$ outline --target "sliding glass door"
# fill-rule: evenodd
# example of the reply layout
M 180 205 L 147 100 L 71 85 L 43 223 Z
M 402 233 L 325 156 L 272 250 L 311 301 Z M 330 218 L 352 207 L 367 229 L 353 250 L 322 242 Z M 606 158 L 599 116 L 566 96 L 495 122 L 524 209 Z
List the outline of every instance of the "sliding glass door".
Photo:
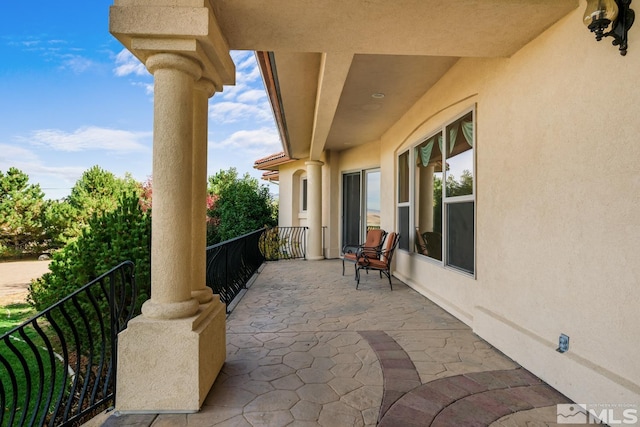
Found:
M 342 246 L 349 245 L 356 245 L 361 243 L 360 230 L 361 204 L 361 172 L 343 174 L 343 181 L 342 185 L 343 191 L 342 196 L 342 206 L 343 210 L 342 221 Z
M 366 230 L 373 228 L 380 228 L 380 171 L 377 169 L 367 170 L 343 174 L 342 193 L 342 245 L 352 245 L 361 243 L 365 240 Z

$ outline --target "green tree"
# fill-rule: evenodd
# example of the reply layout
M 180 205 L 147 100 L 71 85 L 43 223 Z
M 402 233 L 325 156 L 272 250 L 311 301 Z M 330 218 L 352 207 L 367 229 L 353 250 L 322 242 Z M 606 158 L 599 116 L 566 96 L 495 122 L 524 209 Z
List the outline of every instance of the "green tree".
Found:
M 12 166 L 6 173 L 0 172 L 0 257 L 5 253 L 11 255 L 20 254 L 27 252 L 36 252 L 45 244 L 46 236 L 43 221 L 43 214 L 45 205 L 44 194 L 39 185 L 30 184 L 28 175 Z
M 469 170 L 464 170 L 460 177 L 460 181 L 456 180 L 455 176 L 451 175 L 448 175 L 447 182 L 447 196 L 449 197 L 473 194 L 473 177 Z
M 76 183 L 72 189 L 68 200 L 71 206 L 76 209 L 83 212 L 83 216 L 87 219 L 91 218 L 95 212 L 106 212 L 114 210 L 118 205 L 121 194 L 126 191 L 138 189 L 141 185 L 127 174 L 124 178 L 118 178 L 112 173 L 103 169 L 96 165 L 84 172 L 82 176 Z
M 62 249 L 54 253 L 52 261 L 49 266 L 50 271 L 31 284 L 28 300 L 37 310 L 43 310 L 92 280 L 126 260 L 134 261 L 136 271 L 136 281 L 139 291 L 138 305 L 148 298 L 150 290 L 150 255 L 151 225 L 150 210 L 142 211 L 138 191 L 130 191 L 122 194 L 117 207 L 109 212 L 99 214 L 95 212 L 78 238 L 70 242 Z
M 450 197 L 473 194 L 473 176 L 469 170 L 464 170 L 461 175 L 459 181 L 452 175 L 448 175 L 446 187 L 447 196 Z M 442 228 L 442 178 L 434 177 L 434 223 L 433 230 L 441 232 Z
M 227 240 L 261 228 L 265 226 L 274 226 L 277 222 L 276 217 L 277 211 L 274 207 L 274 203 L 267 186 L 260 185 L 257 179 L 250 177 L 248 173 L 239 178 L 236 168 L 231 168 L 226 171 L 222 170 L 213 176 L 209 177 L 209 192 L 213 197 L 214 201 L 213 206 L 208 213 L 212 219 L 209 223 L 208 238 L 208 244 L 212 244 Z
M 50 203 L 47 208 L 45 215 L 49 233 L 52 237 L 54 244 L 61 246 L 80 235 L 87 226 L 90 219 L 95 215 L 99 216 L 112 211 L 118 207 L 119 199 L 123 192 L 134 192 L 141 193 L 141 185 L 128 175 L 123 178 L 118 178 L 112 173 L 97 166 L 93 166 L 83 173 L 82 177 L 76 182 L 69 197 L 64 200 Z
M 436 176 L 434 178 L 434 204 L 433 227 L 433 231 L 442 233 L 442 179 Z
M 74 221 L 78 215 L 77 211 L 71 206 L 67 200 L 62 200 L 51 200 L 47 201 L 44 213 L 44 221 L 47 235 L 51 237 L 51 243 L 52 247 L 57 248 L 64 246 L 67 242 L 76 237 L 81 233 L 81 226 Z

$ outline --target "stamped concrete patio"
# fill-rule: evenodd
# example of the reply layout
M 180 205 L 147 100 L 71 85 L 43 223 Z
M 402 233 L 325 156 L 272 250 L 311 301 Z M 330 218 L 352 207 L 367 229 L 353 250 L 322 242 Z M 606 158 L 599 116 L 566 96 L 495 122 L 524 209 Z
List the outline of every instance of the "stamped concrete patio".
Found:
M 341 276 L 340 260 L 317 261 L 287 261 L 267 263 L 227 321 L 227 360 L 200 412 L 195 414 L 125 415 L 111 414 L 102 425 L 111 426 L 345 426 L 490 426 L 556 425 L 556 404 L 570 401 L 477 336 L 465 325 L 433 303 L 394 278 L 392 292 L 386 280 L 373 273 L 363 276 L 357 291 L 352 274 Z

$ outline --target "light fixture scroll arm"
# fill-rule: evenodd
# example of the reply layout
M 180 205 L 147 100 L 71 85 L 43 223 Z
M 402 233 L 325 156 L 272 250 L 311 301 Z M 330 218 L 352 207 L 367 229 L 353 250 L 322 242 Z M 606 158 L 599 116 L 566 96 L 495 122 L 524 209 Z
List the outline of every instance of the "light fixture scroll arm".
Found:
M 628 46 L 627 42 L 628 38 L 628 32 L 635 20 L 635 12 L 630 7 L 631 0 L 616 0 L 619 6 L 619 14 L 611 31 L 603 34 L 603 37 L 613 37 L 612 45 L 619 46 L 620 55 L 624 56 L 626 55 Z

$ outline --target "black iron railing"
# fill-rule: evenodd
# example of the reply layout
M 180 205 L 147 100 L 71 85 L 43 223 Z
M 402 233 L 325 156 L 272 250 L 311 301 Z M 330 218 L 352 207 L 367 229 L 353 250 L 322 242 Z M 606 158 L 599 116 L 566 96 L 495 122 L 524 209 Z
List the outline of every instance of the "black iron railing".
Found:
M 245 288 L 247 283 L 265 260 L 306 258 L 306 233 L 307 227 L 275 227 L 268 229 L 261 229 L 207 248 L 207 261 L 206 280 L 207 286 L 213 290 L 228 307 L 235 297 Z
M 218 294 L 220 298 L 228 307 L 232 300 L 245 288 L 248 281 L 262 264 L 265 259 L 259 248 L 259 240 L 266 229 L 261 229 L 236 238 L 207 247 L 207 256 L 206 283 L 208 287 L 212 288 L 214 294 Z
M 89 283 L 44 311 L 0 337 L 0 426 L 66 426 L 79 424 L 107 406 L 115 404 L 115 392 L 117 357 L 117 334 L 126 328 L 128 321 L 133 317 L 137 298 L 133 262 L 127 261 Z M 262 229 L 207 248 L 207 283 L 227 306 L 240 292 L 265 260 L 306 258 L 306 227 L 276 227 L 271 229 Z
M 266 259 L 270 261 L 285 259 L 306 259 L 306 233 L 309 227 L 275 227 L 266 230 L 260 242 L 260 248 Z
M 116 361 L 117 353 L 117 334 L 124 329 L 133 315 L 137 295 L 133 263 L 127 261 L 89 283 L 44 311 L 0 337 L 0 426 L 64 426 L 77 424 L 115 402 Z

